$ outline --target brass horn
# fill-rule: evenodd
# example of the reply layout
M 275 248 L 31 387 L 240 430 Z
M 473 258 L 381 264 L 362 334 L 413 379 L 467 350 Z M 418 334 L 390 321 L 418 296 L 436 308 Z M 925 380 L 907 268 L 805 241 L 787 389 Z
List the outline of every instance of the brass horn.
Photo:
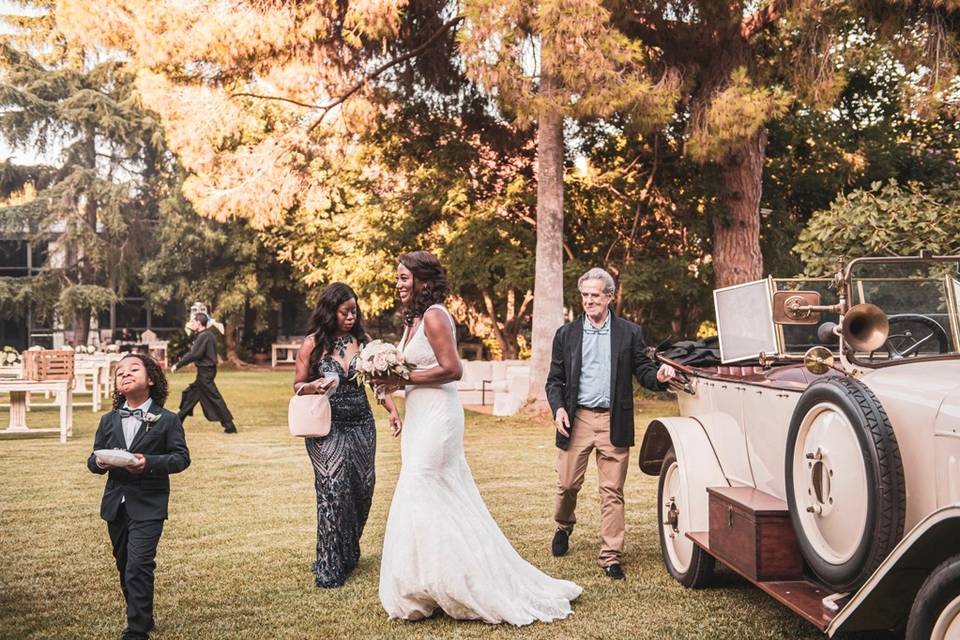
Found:
M 855 351 L 862 352 L 872 352 L 881 348 L 888 338 L 889 332 L 889 322 L 886 314 L 878 306 L 867 303 L 863 303 L 851 307 L 843 317 L 842 324 L 842 333 L 846 343 Z

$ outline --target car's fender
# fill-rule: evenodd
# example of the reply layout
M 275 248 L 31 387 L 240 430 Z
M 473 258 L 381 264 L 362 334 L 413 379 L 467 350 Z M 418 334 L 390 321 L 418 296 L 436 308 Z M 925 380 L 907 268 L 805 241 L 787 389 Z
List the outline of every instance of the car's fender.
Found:
M 713 447 L 701 423 L 692 417 L 662 417 L 654 420 L 648 425 L 641 447 L 639 464 L 642 471 L 649 475 L 659 475 L 663 459 L 669 449 L 673 446 L 681 472 L 681 489 L 684 493 L 681 504 L 687 505 L 688 531 L 708 531 L 709 512 L 707 487 L 729 486 L 720 465 Z
M 916 525 L 900 542 L 864 584 L 850 599 L 831 621 L 826 630 L 830 637 L 840 631 L 846 632 L 896 628 L 904 623 L 921 585 L 931 571 L 944 560 L 960 553 L 957 542 L 960 538 L 960 504 L 954 504 L 934 511 Z

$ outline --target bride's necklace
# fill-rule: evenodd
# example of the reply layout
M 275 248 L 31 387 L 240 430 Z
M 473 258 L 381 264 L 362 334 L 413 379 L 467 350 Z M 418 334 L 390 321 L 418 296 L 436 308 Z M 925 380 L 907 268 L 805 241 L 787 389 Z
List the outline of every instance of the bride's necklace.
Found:
M 353 337 L 350 333 L 334 339 L 333 350 L 335 352 L 342 358 L 346 355 L 347 346 L 353 343 Z

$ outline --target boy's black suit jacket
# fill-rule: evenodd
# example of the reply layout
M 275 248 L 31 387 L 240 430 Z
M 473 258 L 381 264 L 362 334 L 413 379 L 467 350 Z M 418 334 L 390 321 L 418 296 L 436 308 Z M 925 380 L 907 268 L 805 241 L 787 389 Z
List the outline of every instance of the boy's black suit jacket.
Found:
M 156 422 L 143 421 L 128 450 L 125 441 L 119 412 L 115 410 L 102 416 L 94 439 L 94 450 L 119 448 L 144 455 L 146 463 L 142 473 L 134 474 L 122 468 L 102 469 L 96 464 L 96 457 L 92 452 L 87 461 L 87 467 L 95 474 L 108 474 L 101 505 L 101 517 L 108 522 L 114 520 L 123 498 L 129 519 L 138 520 L 166 519 L 168 515 L 168 502 L 170 490 L 169 474 L 181 472 L 189 466 L 190 458 L 181 422 L 178 415 L 153 403 L 147 413 L 161 416 Z

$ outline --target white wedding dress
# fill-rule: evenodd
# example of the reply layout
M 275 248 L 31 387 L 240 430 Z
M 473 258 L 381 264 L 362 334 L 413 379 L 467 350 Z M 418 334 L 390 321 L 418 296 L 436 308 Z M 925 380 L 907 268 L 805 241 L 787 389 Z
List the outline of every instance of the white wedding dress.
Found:
M 551 578 L 521 558 L 497 526 L 481 498 L 464 455 L 464 414 L 455 382 L 443 384 L 407 386 L 405 422 L 401 437 L 402 465 L 386 526 L 379 587 L 380 600 L 389 617 L 416 620 L 430 616 L 438 607 L 453 618 L 522 625 L 538 621 L 546 622 L 567 617 L 571 612 L 570 604 L 583 590 L 573 582 Z M 402 349 L 405 359 L 418 370 L 439 366 L 421 323 L 411 337 L 405 331 Z M 446 314 L 452 325 L 453 320 L 442 306 L 434 305 Z

